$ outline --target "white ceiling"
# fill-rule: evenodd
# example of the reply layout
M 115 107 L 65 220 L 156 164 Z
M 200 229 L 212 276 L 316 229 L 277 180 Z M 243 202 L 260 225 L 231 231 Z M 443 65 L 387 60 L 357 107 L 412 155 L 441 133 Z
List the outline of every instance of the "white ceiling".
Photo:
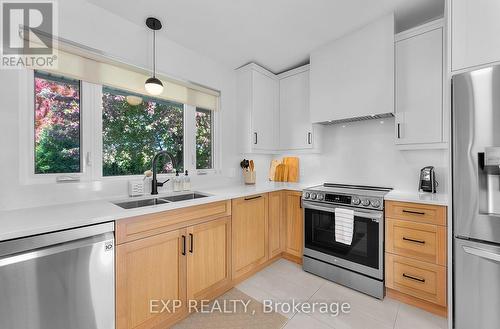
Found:
M 164 28 L 160 33 L 185 47 L 212 58 L 235 69 L 253 60 L 274 72 L 278 73 L 308 61 L 311 50 L 362 26 L 386 13 L 394 11 L 396 16 L 396 30 L 401 31 L 433 18 L 443 16 L 444 0 L 211 0 L 165 0 L 161 1 L 147 0 L 136 1 L 130 0 L 88 0 L 88 1 L 136 24 L 143 25 L 146 17 L 155 16 L 163 22 Z

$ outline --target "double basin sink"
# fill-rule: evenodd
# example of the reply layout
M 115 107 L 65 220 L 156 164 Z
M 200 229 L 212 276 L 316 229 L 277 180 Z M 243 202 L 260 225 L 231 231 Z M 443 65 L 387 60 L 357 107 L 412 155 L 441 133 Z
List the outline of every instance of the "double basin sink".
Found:
M 157 197 L 144 199 L 125 201 L 114 202 L 112 203 L 124 209 L 132 209 L 142 207 L 158 205 L 165 204 L 182 201 L 197 199 L 207 197 L 208 195 L 198 192 L 194 192 L 190 193 L 186 193 L 167 196 Z

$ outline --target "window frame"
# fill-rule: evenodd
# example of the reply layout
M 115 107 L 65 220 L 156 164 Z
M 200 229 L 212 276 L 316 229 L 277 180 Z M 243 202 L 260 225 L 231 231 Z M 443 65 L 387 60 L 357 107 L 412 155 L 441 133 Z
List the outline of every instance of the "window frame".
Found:
M 67 178 L 71 181 L 77 182 L 94 181 L 123 181 L 143 178 L 143 174 L 116 176 L 104 176 L 102 170 L 103 143 L 102 136 L 102 91 L 103 85 L 94 84 L 80 79 L 80 147 L 81 173 L 65 173 L 35 174 L 34 111 L 35 102 L 34 75 L 35 69 L 26 69 L 20 72 L 19 89 L 19 101 L 20 105 L 19 120 L 19 134 L 20 146 L 19 150 L 20 174 L 20 181 L 22 185 L 56 183 L 59 178 Z M 188 170 L 190 176 L 197 175 L 215 175 L 220 173 L 220 118 L 220 97 L 218 97 L 218 105 L 216 110 L 212 110 L 212 169 L 196 169 L 196 106 L 184 104 L 184 170 Z M 157 174 L 160 179 L 165 179 L 173 177 L 174 173 L 164 174 Z

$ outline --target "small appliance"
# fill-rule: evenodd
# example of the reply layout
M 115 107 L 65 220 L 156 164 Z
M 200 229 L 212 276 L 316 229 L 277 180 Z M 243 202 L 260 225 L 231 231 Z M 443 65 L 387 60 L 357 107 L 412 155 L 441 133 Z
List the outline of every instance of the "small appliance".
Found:
M 432 166 L 429 166 L 422 168 L 420 174 L 419 187 L 419 191 L 423 192 L 427 192 L 436 193 L 436 189 L 438 184 L 436 180 L 435 175 L 434 167 Z

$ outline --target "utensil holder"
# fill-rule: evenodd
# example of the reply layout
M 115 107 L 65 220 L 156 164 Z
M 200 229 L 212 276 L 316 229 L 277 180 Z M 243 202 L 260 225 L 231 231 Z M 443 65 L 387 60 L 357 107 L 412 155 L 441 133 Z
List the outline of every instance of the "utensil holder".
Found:
M 255 184 L 256 180 L 256 172 L 254 171 L 245 171 L 247 170 L 243 171 L 243 175 L 245 184 L 250 185 Z

